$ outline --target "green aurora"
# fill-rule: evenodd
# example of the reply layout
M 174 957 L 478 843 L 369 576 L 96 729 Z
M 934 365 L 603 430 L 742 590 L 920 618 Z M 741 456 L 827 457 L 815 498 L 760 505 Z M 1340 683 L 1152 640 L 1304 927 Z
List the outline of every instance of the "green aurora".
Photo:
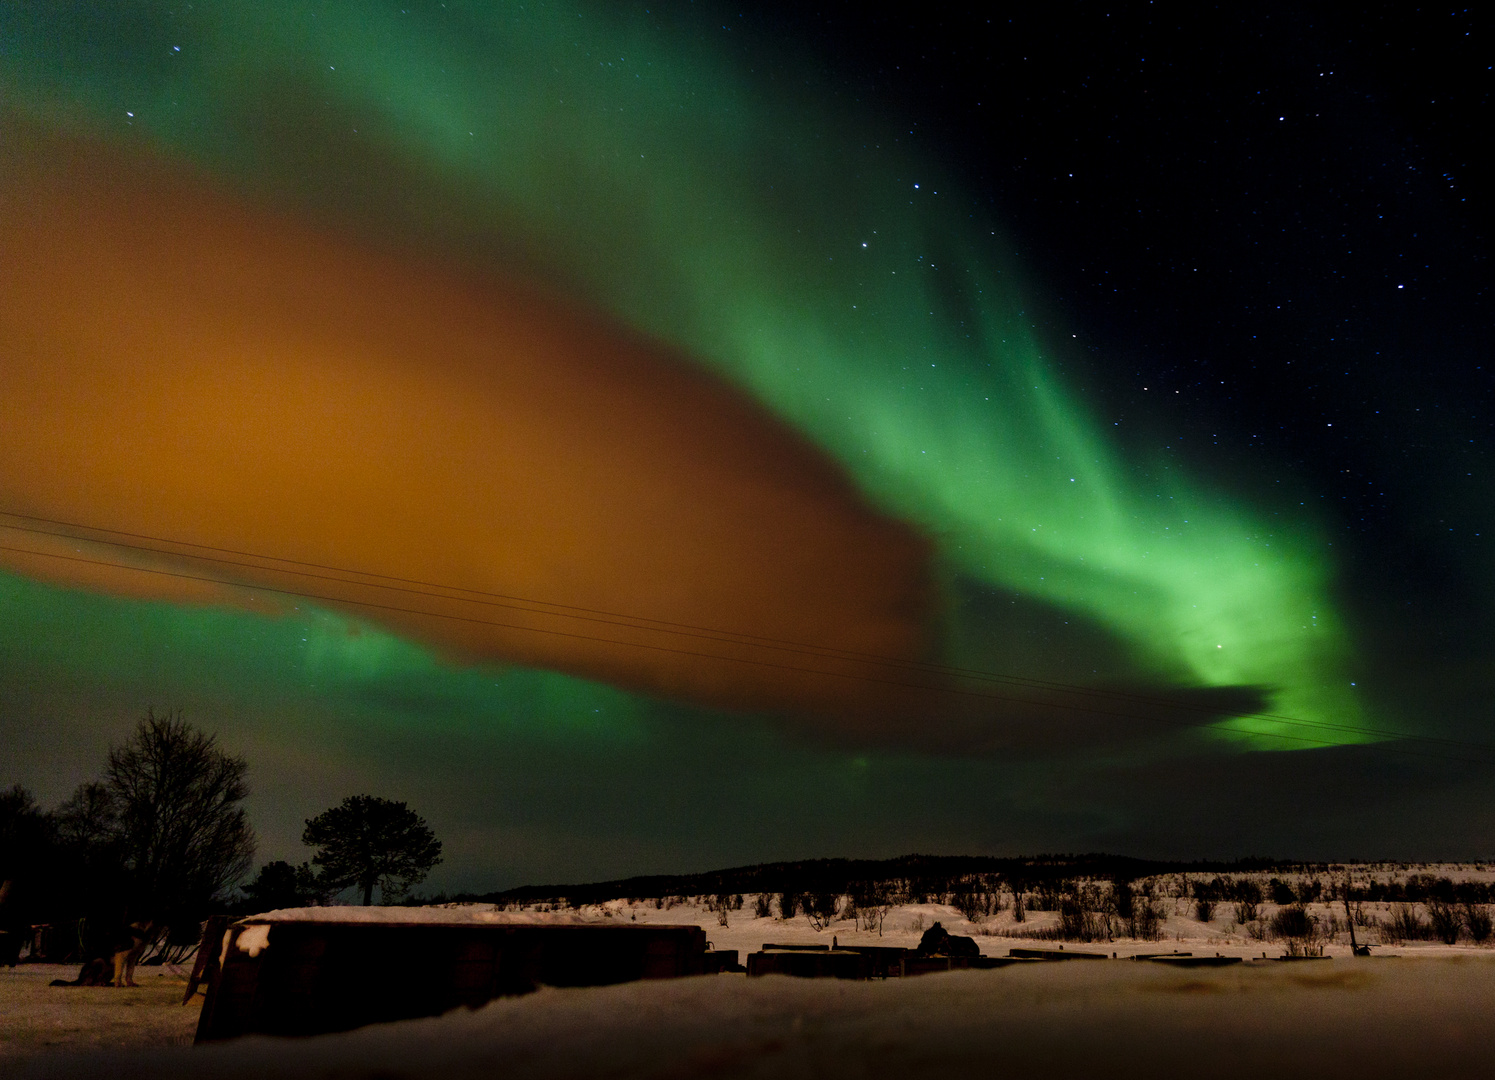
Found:
M 45 724 L 12 743 L 16 760 L 43 761 L 41 793 L 60 799 L 144 705 L 181 706 L 252 760 L 263 858 L 298 857 L 299 820 L 359 788 L 436 807 L 458 888 L 569 875 L 598 876 L 808 854 L 944 849 L 992 851 L 1135 841 L 1136 821 L 1194 852 L 1257 843 L 1246 824 L 1184 821 L 1154 803 L 1175 778 L 1157 763 L 1187 760 L 1198 802 L 1237 806 L 1272 782 L 1302 793 L 1317 783 L 1315 756 L 1249 754 L 1362 742 L 1415 726 L 1408 702 L 1360 694 L 1356 619 L 1346 612 L 1327 530 L 1299 493 L 1189 472 L 1188 457 L 1140 452 L 1136 430 L 1125 434 L 1069 374 L 1079 366 L 998 222 L 896 115 L 871 115 L 791 49 L 754 42 L 700 14 L 690 23 L 597 3 L 371 5 L 334 0 L 315 4 L 117 4 L 100 11 L 46 3 L 13 4 L 4 15 L 0 92 L 7 106 L 48 124 L 98 133 L 182 160 L 239 193 L 374 243 L 536 278 L 674 346 L 734 382 L 837 460 L 871 502 L 935 540 L 946 600 L 943 663 L 1093 687 L 1238 688 L 1263 694 L 1265 712 L 1166 732 L 1120 719 L 1117 742 L 968 757 L 816 738 L 789 718 L 747 716 L 657 700 L 550 671 L 449 663 L 425 645 L 311 606 L 280 617 L 89 594 L 0 574 L 0 707 Z M 1368 794 L 1308 815 L 1323 835 L 1354 836 L 1391 783 Z M 1412 797 L 1398 813 L 1413 837 L 1440 820 Z M 1123 778 L 1104 794 L 1086 787 L 1099 774 Z
M 1127 462 L 1110 430 L 1062 379 L 1001 233 L 894 129 L 773 62 L 729 46 L 703 51 L 699 37 L 661 29 L 648 15 L 561 4 L 404 9 L 326 2 L 292 11 L 273 4 L 209 5 L 175 15 L 158 5 L 125 5 L 105 15 L 40 6 L 12 15 L 6 91 L 35 115 L 65 117 L 168 149 L 244 188 L 387 239 L 442 246 L 463 258 L 524 265 L 727 375 L 837 458 L 874 502 L 936 537 L 948 575 L 1050 605 L 1114 636 L 1131 672 L 1181 685 L 1263 687 L 1273 714 L 1349 726 L 1363 721 L 1351 684 L 1351 649 L 1329 593 L 1334 568 L 1314 520 L 1271 515 L 1158 461 Z M 353 650 L 318 645 L 319 663 L 350 671 L 373 665 L 409 675 L 416 649 L 373 636 Z M 1242 748 L 1295 749 L 1306 729 L 1257 716 L 1216 723 Z M 951 637 L 963 663 L 1012 673 L 1012 658 L 986 651 L 955 605 Z M 154 612 L 194 634 L 203 612 Z M 1366 737 L 1325 727 L 1310 736 L 1327 744 Z M 1078 679 L 1072 662 L 1022 674 Z M 20 604 L 9 608 L 12 635 L 36 616 Z

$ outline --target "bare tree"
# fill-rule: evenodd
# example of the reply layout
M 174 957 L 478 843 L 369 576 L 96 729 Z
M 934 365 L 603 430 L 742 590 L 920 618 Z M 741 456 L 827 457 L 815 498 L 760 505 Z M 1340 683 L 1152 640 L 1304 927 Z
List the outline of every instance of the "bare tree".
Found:
M 256 841 L 241 802 L 248 796 L 246 760 L 217 748 L 216 739 L 185 722 L 179 712 L 158 717 L 149 710 L 128 742 L 110 749 L 105 778 L 110 809 L 116 814 L 118 834 L 128 878 L 133 917 L 165 922 L 182 917 L 196 919 L 203 909 L 246 874 L 252 861 Z M 92 807 L 78 806 L 80 823 L 95 816 Z M 92 801 L 99 793 L 79 791 L 79 802 Z
M 90 852 L 116 845 L 119 840 L 119 812 L 108 786 L 98 781 L 89 781 L 79 785 L 72 796 L 55 811 L 52 816 L 59 840 L 76 856 L 80 852 Z

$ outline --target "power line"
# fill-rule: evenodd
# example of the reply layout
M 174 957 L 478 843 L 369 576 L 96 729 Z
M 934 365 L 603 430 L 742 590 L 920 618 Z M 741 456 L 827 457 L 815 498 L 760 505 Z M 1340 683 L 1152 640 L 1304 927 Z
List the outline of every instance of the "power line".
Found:
M 864 682 L 997 701 L 1147 722 L 1196 731 L 1198 726 L 1143 714 L 1129 713 L 1056 701 L 1035 700 L 943 686 L 934 686 L 723 655 L 533 627 L 444 613 L 262 585 L 249 585 L 230 579 L 185 573 L 0 545 L 0 550 L 58 560 L 235 587 L 390 612 L 450 620 L 538 634 L 612 644 L 637 649 Z M 1326 749 L 1343 744 L 1277 732 L 1241 732 L 1246 735 L 1278 739 Z M 1363 745 L 1370 749 L 1445 760 L 1464 761 L 1447 755 L 1423 753 L 1405 748 L 1373 743 Z M 1463 747 L 1495 752 L 1495 748 L 1473 743 L 1455 743 Z M 1398 741 L 1419 740 L 1417 736 L 1402 736 Z M 1312 721 L 1294 721 L 1311 727 Z
M 660 627 L 678 628 L 661 631 L 699 637 L 724 643 L 753 646 L 834 659 L 846 659 L 893 666 L 917 673 L 995 682 L 1005 682 L 1025 687 L 1100 699 L 1108 698 L 1215 716 L 1220 711 L 1187 702 L 981 671 L 918 663 L 851 651 L 802 646 L 798 643 L 783 640 L 626 615 L 457 587 L 266 555 L 81 524 L 7 513 L 8 516 L 59 526 L 124 536 L 203 551 L 214 551 L 267 562 L 278 562 L 379 580 L 371 582 L 295 570 L 286 571 L 258 564 L 165 550 L 158 548 L 79 536 L 42 529 L 8 526 L 13 529 L 59 538 L 97 543 L 155 554 L 182 557 L 260 570 L 285 573 L 346 584 L 389 589 L 412 594 L 488 605 L 558 617 L 568 617 L 644 630 Z M 957 693 L 1036 705 L 1052 704 L 1056 707 L 1079 709 L 1083 707 L 956 690 L 952 688 L 872 679 L 866 676 L 852 676 L 815 669 L 699 653 L 587 635 L 580 635 L 475 619 L 466 620 L 503 628 L 572 637 L 717 659 L 724 659 L 811 673 L 860 678 L 890 685 Z M 1330 730 L 1359 735 L 1399 740 L 1412 739 L 1461 747 L 1479 745 L 1432 737 L 1406 736 L 1400 733 L 1313 721 L 1265 713 L 1251 713 L 1245 717 L 1321 730 Z M 409 609 L 282 589 L 273 589 L 286 594 L 426 615 L 432 617 L 465 618 L 417 609 Z M 202 576 L 199 580 L 243 587 L 242 582 Z M 1316 745 L 1336 744 L 1273 733 L 1270 737 L 1312 742 Z M 451 591 L 484 598 L 477 600 L 451 596 Z M 104 561 L 99 564 L 138 570 L 124 564 Z M 1132 716 L 1093 709 L 1097 714 Z M 556 608 L 560 611 L 544 611 L 539 608 Z M 382 582 L 398 582 L 402 585 L 386 585 Z M 568 612 L 583 612 L 588 614 L 576 615 Z M 430 592 L 441 588 L 447 592 Z
M 689 624 L 553 602 L 268 555 L 1 511 L 4 515 L 47 524 L 217 553 L 204 555 L 13 525 L 4 527 L 20 531 L 214 563 L 296 575 L 303 577 L 560 617 L 784 652 L 884 666 L 921 674 L 1011 685 L 1080 696 L 1126 701 L 1216 717 L 1219 709 L 1182 700 L 918 661 Z M 1399 733 L 1257 712 L 1245 715 L 1281 723 L 1390 739 L 1406 737 Z M 269 562 L 311 569 L 301 570 L 260 565 Z M 260 561 L 251 563 L 222 558 L 222 554 Z
M 935 665 L 653 619 L 488 592 L 267 555 L 0 511 L 7 517 L 257 560 L 248 562 L 15 525 L 0 526 L 11 530 L 122 548 L 160 556 L 170 556 L 339 583 L 602 624 L 821 658 L 893 667 L 914 674 L 960 678 L 1122 703 L 1149 704 L 1175 711 L 1220 716 L 1220 711 L 1188 702 L 982 671 Z M 249 589 L 397 613 L 452 620 L 524 632 L 883 685 L 1150 722 L 1195 730 L 1198 726 L 1154 716 L 1052 700 L 1042 700 L 857 674 L 530 626 L 259 584 L 249 585 L 233 579 L 134 566 L 116 561 L 84 558 L 0 545 L 0 549 L 22 554 Z M 1241 718 L 1405 742 L 1417 742 L 1495 753 L 1495 747 L 1472 742 L 1305 720 L 1269 713 L 1241 714 Z M 1344 744 L 1278 732 L 1241 732 L 1248 735 L 1326 747 Z M 281 563 L 310 570 L 289 570 L 262 563 Z M 1405 748 L 1379 746 L 1388 751 L 1415 753 Z

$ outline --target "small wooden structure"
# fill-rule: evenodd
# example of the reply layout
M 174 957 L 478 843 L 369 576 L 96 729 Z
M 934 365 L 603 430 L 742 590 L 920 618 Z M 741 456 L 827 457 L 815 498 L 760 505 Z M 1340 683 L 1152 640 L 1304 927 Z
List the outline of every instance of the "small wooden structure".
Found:
M 1161 964 L 1166 966 L 1183 968 L 1204 967 L 1221 967 L 1242 963 L 1244 959 L 1238 956 L 1224 956 L 1218 953 L 1213 956 L 1197 956 L 1187 953 L 1178 953 L 1167 955 L 1154 955 L 1141 958 L 1146 962 Z
M 723 967 L 727 957 L 707 959 L 705 932 L 699 926 L 550 923 L 277 920 L 272 916 L 242 920 L 227 927 L 219 946 L 222 962 L 209 983 L 196 1034 L 198 1043 L 249 1034 L 306 1035 L 348 1030 L 368 1024 L 437 1015 L 459 1006 L 477 1007 L 496 997 L 529 992 L 539 986 L 585 986 L 700 974 Z
M 719 950 L 709 947 L 703 957 L 705 974 L 741 973 L 746 970 L 738 961 L 738 950 Z
M 916 950 L 898 947 L 868 946 L 833 947 L 822 945 L 785 945 L 766 943 L 760 951 L 748 954 L 747 975 L 755 977 L 774 973 L 806 978 L 873 979 L 905 977 L 952 970 L 989 969 L 1029 961 L 1023 958 L 956 955 L 920 955 Z
M 1046 961 L 1096 960 L 1103 960 L 1112 959 L 1105 954 L 1080 951 L 1067 951 L 1062 948 L 1056 949 L 1014 948 L 1009 949 L 1009 957 L 1021 959 L 1028 959 Z
M 804 978 L 867 979 L 873 977 L 871 957 L 857 950 L 849 949 L 766 949 L 748 954 L 747 973 L 750 978 L 771 974 L 781 974 Z

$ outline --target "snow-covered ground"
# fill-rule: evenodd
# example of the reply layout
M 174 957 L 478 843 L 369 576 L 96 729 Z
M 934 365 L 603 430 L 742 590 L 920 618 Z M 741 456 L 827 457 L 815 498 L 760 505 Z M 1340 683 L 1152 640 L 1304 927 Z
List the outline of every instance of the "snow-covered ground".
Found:
M 435 1078 L 604 1076 L 949 1076 L 963 1070 L 1025 1069 L 1047 1076 L 1089 1071 L 1153 1077 L 1168 1065 L 1217 1076 L 1495 1076 L 1495 950 L 1490 944 L 1382 943 L 1375 927 L 1360 927 L 1359 940 L 1377 946 L 1371 959 L 1351 958 L 1342 905 L 1308 904 L 1321 925 L 1339 922 L 1324 950 L 1332 961 L 1284 964 L 1259 960 L 1284 953 L 1282 941 L 1261 940 L 1222 902 L 1210 922 L 1200 922 L 1192 899 L 1159 881 L 1152 900 L 1161 913 L 1161 941 L 1064 942 L 1065 949 L 1118 955 L 1179 951 L 1255 958 L 1259 962 L 1220 969 L 1169 970 L 1143 963 L 1047 964 L 866 983 L 727 975 L 584 989 L 549 989 L 468 1012 L 304 1040 L 251 1039 L 187 1050 L 199 1010 L 180 1006 L 181 972 L 142 967 L 140 990 L 48 987 L 49 979 L 76 975 L 76 968 L 38 965 L 0 971 L 0 1076 L 150 1078 L 300 1076 Z M 948 904 L 904 904 L 887 909 L 878 932 L 860 920 L 838 919 L 818 929 L 805 917 L 757 916 L 750 896 L 724 916 L 703 899 L 618 901 L 574 909 L 548 904 L 503 910 L 487 904 L 407 908 L 325 908 L 266 913 L 275 919 L 497 923 L 594 922 L 700 925 L 716 948 L 738 950 L 740 960 L 767 943 L 914 946 L 933 923 L 975 938 L 983 954 L 999 957 L 1015 947 L 1059 947 L 1041 933 L 1058 925 L 1058 913 L 1032 910 L 1018 923 L 1010 906 L 971 922 Z M 1388 921 L 1390 905 L 1365 904 L 1367 922 Z M 75 1051 L 109 1049 L 125 1056 L 80 1058 Z M 1257 933 L 1276 906 L 1263 903 Z
M 254 1037 L 210 1046 L 99 1057 L 53 1056 L 32 1060 L 17 1073 L 27 1080 L 102 1076 L 115 1080 L 281 1080 L 293 1077 L 336 1077 L 340 1080 L 549 1080 L 567 1077 L 918 1078 L 1015 1075 L 1053 1077 L 1208 1075 L 1213 1080 L 1277 1078 L 1488 1077 L 1495 1062 L 1495 957 L 1342 960 L 1294 964 L 1262 963 L 1204 970 L 1174 970 L 1133 962 L 1029 965 L 868 983 L 725 975 L 578 989 L 548 989 L 443 1016 L 300 1040 Z
M 727 911 L 725 926 L 719 913 L 697 898 L 674 902 L 620 900 L 600 905 L 586 905 L 573 913 L 585 919 L 656 924 L 690 924 L 702 926 L 714 948 L 739 950 L 739 961 L 765 944 L 874 945 L 917 947 L 924 931 L 938 921 L 951 933 L 973 937 L 984 956 L 1005 956 L 1011 948 L 1058 948 L 1130 956 L 1142 953 L 1182 951 L 1244 957 L 1279 956 L 1286 950 L 1283 941 L 1252 937 L 1252 926 L 1236 923 L 1233 905 L 1221 902 L 1210 922 L 1198 921 L 1194 904 L 1190 899 L 1162 897 L 1154 901 L 1162 910 L 1159 940 L 1140 940 L 1119 936 L 1107 942 L 1061 942 L 1043 935 L 1059 926 L 1058 912 L 1028 910 L 1020 923 L 1010 908 L 973 922 L 949 904 L 910 904 L 891 907 L 882 920 L 881 931 L 865 928 L 860 920 L 838 919 L 818 930 L 804 914 L 787 920 L 755 916 L 749 896 L 741 909 Z M 1454 946 L 1424 940 L 1387 945 L 1375 927 L 1358 927 L 1357 943 L 1373 945 L 1374 951 L 1409 955 L 1495 955 L 1495 938 L 1478 946 L 1465 940 Z M 1340 927 L 1324 945 L 1325 956 L 1348 956 L 1352 952 L 1342 904 L 1306 904 L 1306 910 L 1326 926 L 1332 917 Z M 453 905 L 419 910 L 433 913 L 469 911 L 476 917 L 498 920 L 548 914 L 528 907 L 478 916 L 476 912 L 492 912 L 491 905 Z M 1366 918 L 1389 921 L 1391 904 L 1362 904 Z M 1270 903 L 1261 905 L 1263 923 L 1278 908 Z
M 874 930 L 861 917 L 839 917 L 820 927 L 802 914 L 787 920 L 755 914 L 753 894 L 723 914 L 703 897 L 626 900 L 573 908 L 560 901 L 496 908 L 489 904 L 451 904 L 419 908 L 307 908 L 268 913 L 265 917 L 293 919 L 513 922 L 621 921 L 652 924 L 677 923 L 700 925 L 717 949 L 736 949 L 742 957 L 767 943 L 917 946 L 924 930 L 938 921 L 951 933 L 974 936 L 983 955 L 1004 955 L 1013 947 L 1057 947 L 1058 911 L 1046 910 L 1041 888 L 1029 888 L 1024 920 L 1016 917 L 1010 885 L 1003 884 L 989 897 L 988 912 L 969 920 L 955 905 L 934 903 L 902 904 L 886 908 Z M 1443 877 L 1454 883 L 1495 884 L 1495 865 L 1480 863 L 1385 863 L 1288 866 L 1254 873 L 1165 873 L 1131 882 L 1136 904 L 1148 904 L 1159 916 L 1158 936 L 1153 940 L 1130 939 L 1113 927 L 1113 936 L 1092 942 L 1067 941 L 1065 948 L 1130 955 L 1175 950 L 1255 957 L 1280 955 L 1286 944 L 1271 932 L 1270 921 L 1283 905 L 1271 902 L 1272 884 L 1279 881 L 1298 895 L 1318 895 L 1321 899 L 1302 905 L 1315 926 L 1315 940 L 1329 956 L 1350 954 L 1351 934 L 1343 902 L 1328 902 L 1347 875 L 1361 893 L 1371 884 L 1406 886 L 1419 878 L 1423 885 Z M 1356 943 L 1403 953 L 1458 955 L 1495 949 L 1495 934 L 1476 944 L 1466 932 L 1455 947 L 1431 939 L 1405 941 L 1390 929 L 1396 908 L 1404 908 L 1424 924 L 1429 923 L 1426 905 L 1359 900 L 1353 904 Z M 1254 885 L 1262 897 L 1253 916 L 1238 922 L 1243 913 L 1232 899 L 1219 898 L 1208 921 L 1200 921 L 1197 895 L 1201 886 L 1219 884 L 1227 894 L 1246 882 Z M 1080 880 L 1067 885 L 1086 891 L 1093 902 L 1115 896 L 1113 882 Z M 777 912 L 777 898 L 770 901 L 770 912 Z M 1491 905 L 1476 905 L 1488 915 Z
M 201 998 L 188 1006 L 181 1004 L 187 980 L 181 969 L 159 967 L 137 968 L 138 988 L 84 987 L 53 987 L 48 984 L 55 979 L 72 980 L 78 975 L 79 965 L 24 964 L 12 969 L 0 969 L 0 1076 L 6 1075 L 18 1057 L 82 1048 L 153 1048 L 190 1045 L 196 1029 Z

